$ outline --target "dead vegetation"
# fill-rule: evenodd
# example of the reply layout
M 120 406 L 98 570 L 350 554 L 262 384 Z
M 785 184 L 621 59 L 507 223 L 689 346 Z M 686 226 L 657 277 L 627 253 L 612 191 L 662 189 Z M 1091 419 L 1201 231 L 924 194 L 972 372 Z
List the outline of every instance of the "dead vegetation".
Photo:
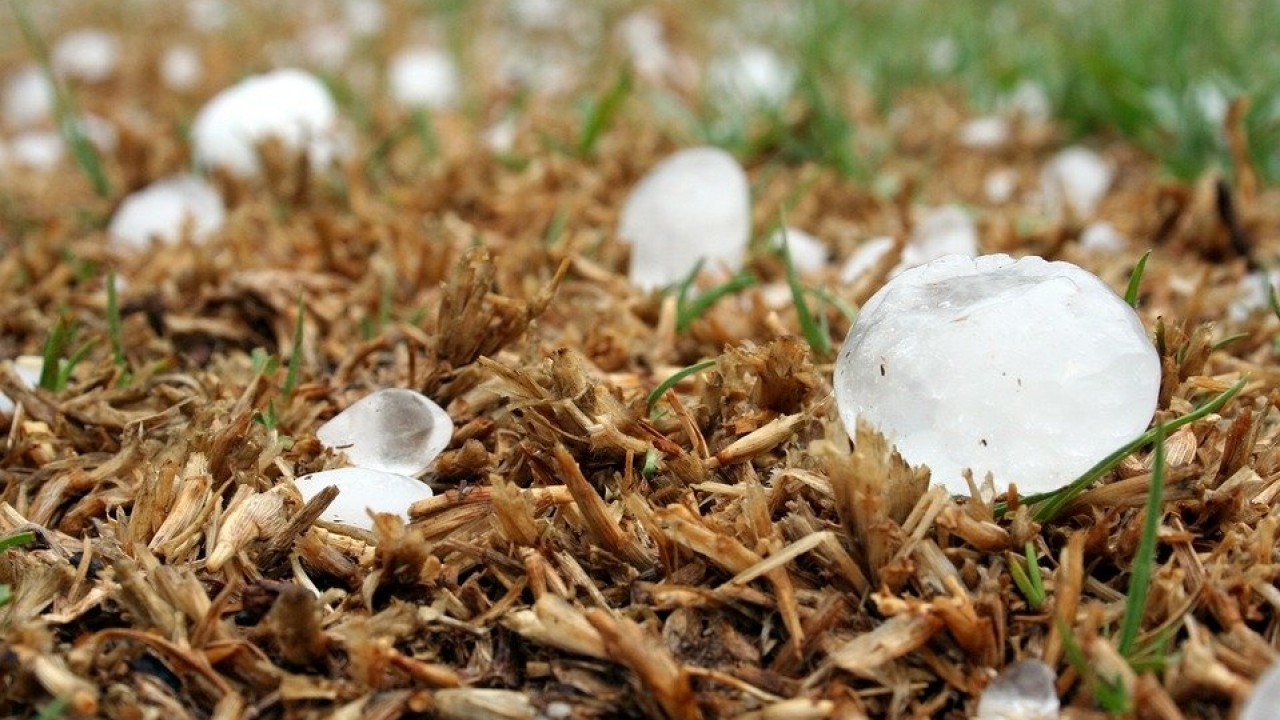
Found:
M 1242 175 L 1226 186 L 1217 175 L 1190 186 L 1158 180 L 1150 162 L 1118 144 L 1109 150 L 1122 175 L 1101 213 L 1136 241 L 1132 252 L 1093 255 L 1077 246 L 1079 226 L 1020 223 L 1018 206 L 983 207 L 984 250 L 1043 253 L 1079 262 L 1121 288 L 1143 245 L 1155 246 L 1140 305 L 1165 359 L 1160 420 L 1184 414 L 1244 376 L 1249 382 L 1228 407 L 1166 438 L 1165 516 L 1140 641 L 1157 661 L 1136 670 L 1114 645 L 1154 464 L 1150 448 L 1136 453 L 1047 524 L 1011 495 L 1002 515 L 990 490 L 959 501 L 934 488 L 867 427 L 852 447 L 831 404 L 829 358 L 810 356 L 791 309 L 772 310 L 757 287 L 725 300 L 678 334 L 671 299 L 632 292 L 624 282 L 625 251 L 611 235 L 623 192 L 675 140 L 634 122 L 613 127 L 589 161 L 534 147 L 521 168 L 499 162 L 467 135 L 440 128 L 445 155 L 424 159 L 410 143 L 392 143 L 385 167 L 369 173 L 354 163 L 333 177 L 281 164 L 260 188 L 234 188 L 230 228 L 210 246 L 166 248 L 135 258 L 107 258 L 100 223 L 110 209 L 64 167 L 64 184 L 7 184 L 0 224 L 0 343 L 4 356 L 35 352 L 63 312 L 101 343 L 61 393 L 27 389 L 1 364 L 0 387 L 19 407 L 6 426 L 0 462 L 0 536 L 31 529 L 35 543 L 0 554 L 0 583 L 12 585 L 13 601 L 0 611 L 0 714 L 28 717 L 57 696 L 70 715 L 116 717 L 760 718 L 964 717 L 993 673 L 1018 658 L 1039 657 L 1054 667 L 1071 717 L 1091 717 L 1100 679 L 1118 681 L 1143 718 L 1226 717 L 1276 655 L 1280 640 L 1278 319 L 1264 310 L 1232 322 L 1225 311 L 1246 268 L 1275 260 L 1280 198 Z M 372 534 L 313 522 L 329 497 L 303 505 L 288 480 L 339 463 L 314 440 L 317 424 L 372 389 L 391 386 L 419 388 L 446 404 L 458 430 L 429 478 L 438 494 L 414 506 L 410 524 L 382 516 Z M 765 227 L 788 202 L 788 220 L 828 239 L 839 258 L 870 234 L 906 236 L 911 198 L 979 202 L 984 171 L 1005 164 L 1031 179 L 1054 139 L 1052 128 L 1025 128 L 1006 155 L 956 151 L 948 141 L 955 121 L 911 126 L 890 169 L 908 180 L 900 195 L 883 197 L 821 168 L 754 164 L 757 226 Z M 114 265 L 126 279 L 123 325 L 129 382 L 108 353 L 103 274 L 79 274 L 67 259 Z M 175 164 L 176 135 L 165 130 L 108 166 L 129 187 Z M 1036 607 L 1011 578 L 1033 547 L 1048 599 Z M 254 368 L 254 347 L 299 364 L 301 383 L 284 393 L 285 368 Z M 715 359 L 648 407 L 646 395 L 681 366 Z M 883 280 L 889 261 L 863 285 L 834 290 L 856 304 Z M 765 281 L 781 279 L 779 262 L 762 251 L 751 262 Z M 559 212 L 569 217 L 558 239 L 545 234 Z M 848 320 L 825 307 L 837 341 Z M 300 358 L 289 357 L 301 321 Z

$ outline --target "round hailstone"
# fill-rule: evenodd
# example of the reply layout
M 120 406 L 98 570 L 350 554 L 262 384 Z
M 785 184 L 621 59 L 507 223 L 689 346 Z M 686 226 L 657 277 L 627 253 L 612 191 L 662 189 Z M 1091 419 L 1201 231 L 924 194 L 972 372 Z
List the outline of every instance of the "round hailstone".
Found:
M 348 28 L 357 35 L 366 36 L 381 32 L 385 25 L 386 15 L 385 8 L 380 0 L 346 0 L 343 9 L 345 21 Z
M 15 371 L 20 379 L 27 388 L 33 389 L 38 385 L 43 369 L 43 358 L 39 356 L 24 355 L 14 358 L 12 362 Z M 11 398 L 0 391 L 0 415 L 6 416 L 13 413 L 15 406 Z
M 1051 216 L 1059 217 L 1068 211 L 1077 219 L 1090 217 L 1112 183 L 1112 169 L 1102 157 L 1088 148 L 1074 146 L 1061 151 L 1042 169 L 1041 184 L 1046 209 Z
M 160 69 L 161 79 L 169 89 L 181 92 L 193 90 L 198 86 L 203 76 L 203 67 L 200 56 L 195 49 L 187 45 L 178 45 L 167 49 L 161 60 Z
M 345 453 L 350 463 L 364 468 L 410 476 L 423 472 L 448 445 L 452 436 L 453 424 L 447 413 L 437 404 L 422 394 L 406 389 L 384 389 L 375 392 L 356 402 L 321 426 L 315 435 L 325 447 Z
M 990 172 L 985 176 L 983 186 L 985 195 L 988 201 L 994 204 L 1003 204 L 1011 200 L 1017 188 L 1018 172 L 1010 168 L 998 168 Z
M 12 164 L 35 170 L 49 170 L 56 166 L 64 156 L 64 144 L 60 135 L 54 131 L 42 130 L 32 130 L 20 134 L 13 138 L 9 146 L 9 160 Z
M 919 218 L 903 250 L 901 263 L 893 270 L 895 274 L 951 254 L 973 256 L 977 254 L 978 233 L 973 221 L 964 209 L 956 205 L 946 205 L 924 211 Z
M 446 109 L 455 106 L 460 92 L 460 79 L 456 65 L 449 54 L 441 50 L 428 47 L 415 47 L 400 51 L 391 60 L 389 71 L 389 82 L 391 94 L 394 100 L 405 107 Z
M 1280 662 L 1276 662 L 1261 675 L 1256 682 L 1239 715 L 1237 720 L 1275 720 L 1280 703 Z
M 99 29 L 83 29 L 69 33 L 58 40 L 52 52 L 52 65 L 60 75 L 91 83 L 97 83 L 107 79 L 114 73 L 118 65 L 121 52 L 120 40 L 113 34 Z
M 1270 308 L 1270 295 L 1274 287 L 1276 292 L 1280 292 L 1280 270 L 1254 272 L 1243 277 L 1237 285 L 1235 296 L 1228 308 L 1228 318 L 1235 322 L 1241 322 L 1245 320 L 1255 311 Z
M 733 55 L 716 59 L 708 69 L 710 88 L 715 94 L 731 103 L 772 107 L 780 106 L 792 92 L 796 74 L 794 69 L 788 66 L 769 48 L 752 45 Z
M 976 713 L 976 720 L 1059 720 L 1060 702 L 1056 688 L 1056 676 L 1051 668 L 1040 660 L 1022 660 L 1007 666 L 984 690 L 980 698 Z
M 617 26 L 617 32 L 625 48 L 632 65 L 641 76 L 651 80 L 658 80 L 670 71 L 675 64 L 675 60 L 665 38 L 665 30 L 659 17 L 651 9 L 639 9 L 628 14 Z
M 1080 246 L 1088 250 L 1107 252 L 1117 252 L 1126 249 L 1128 245 L 1128 241 L 1111 223 L 1104 221 L 1098 221 L 1086 226 L 1081 233 L 1078 241 Z
M 840 271 L 839 278 L 842 283 L 851 284 L 855 282 L 864 274 L 869 271 L 879 262 L 882 257 L 892 249 L 895 240 L 888 236 L 878 236 L 865 241 L 855 249 L 846 260 Z
M 195 161 L 205 167 L 221 167 L 241 175 L 256 175 L 260 170 L 257 145 L 269 138 L 277 138 L 289 150 L 307 152 L 314 167 L 325 167 L 333 161 L 338 149 L 337 108 L 326 87 L 314 76 L 296 69 L 282 69 L 247 78 L 217 94 L 197 114 L 191 132 Z
M 841 349 L 834 374 L 837 402 L 846 429 L 853 437 L 859 417 L 879 429 L 910 463 L 929 465 L 933 479 L 955 494 L 969 493 L 962 472 L 969 467 L 978 481 L 991 472 L 998 488 L 1013 483 L 1024 493 L 1047 492 L 1064 486 L 1111 452 L 1144 431 L 1155 410 L 1161 375 L 1159 357 L 1134 310 L 1096 276 L 1070 263 L 993 255 L 976 258 L 948 256 L 896 276 L 866 302 Z
M 53 89 L 42 69 L 35 65 L 28 65 L 10 76 L 5 86 L 3 110 L 5 122 L 11 127 L 18 128 L 27 127 L 38 124 L 51 116 L 55 102 Z
M 126 197 L 114 214 L 108 228 L 108 235 L 113 246 L 122 250 L 137 250 L 147 248 L 153 240 L 165 243 L 177 243 L 188 228 L 193 240 L 199 241 L 218 229 L 224 222 L 226 213 L 222 198 L 213 186 L 196 176 L 180 175 L 160 180 Z
M 1007 142 L 1011 134 L 1009 123 L 1004 117 L 994 115 L 975 118 L 969 120 L 962 124 L 958 131 L 958 140 L 961 145 L 968 148 L 988 150 L 998 148 Z
M 431 488 L 418 480 L 402 475 L 361 467 L 335 469 L 309 474 L 296 479 L 294 483 L 306 503 L 328 486 L 337 486 L 339 494 L 320 516 L 320 520 L 352 526 L 371 531 L 374 523 L 368 512 L 395 514 L 409 521 L 409 509 L 414 503 L 433 496 Z
M 825 244 L 814 236 L 800 229 L 788 226 L 785 230 L 785 238 L 793 266 L 799 273 L 815 273 L 825 268 L 828 261 L 828 250 Z M 784 240 L 784 234 L 782 229 L 778 229 L 770 236 L 769 247 L 780 251 Z
M 669 285 L 687 277 L 701 259 L 709 269 L 725 268 L 734 272 L 742 266 L 749 238 L 751 223 L 749 189 L 746 173 L 732 155 L 715 147 L 697 147 L 680 151 L 659 162 L 635 187 L 627 199 L 620 216 L 619 235 L 632 244 L 629 278 L 634 285 L 647 289 Z

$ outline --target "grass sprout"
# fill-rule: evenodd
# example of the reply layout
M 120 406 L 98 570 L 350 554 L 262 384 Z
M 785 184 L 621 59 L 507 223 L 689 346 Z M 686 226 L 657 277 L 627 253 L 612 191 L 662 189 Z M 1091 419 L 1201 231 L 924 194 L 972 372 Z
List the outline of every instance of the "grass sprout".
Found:
M 801 282 L 790 252 L 785 222 L 780 222 L 779 229 L 781 236 L 780 250 L 785 265 L 787 281 L 790 288 L 794 305 L 802 332 L 814 353 L 823 356 L 830 355 L 832 348 L 829 332 L 816 320 L 805 298 L 805 287 Z
M 21 531 L 10 535 L 0 539 L 0 552 L 13 548 L 23 546 L 34 542 L 35 538 L 34 532 L 30 531 Z M 0 584 L 0 608 L 12 602 L 12 593 L 9 585 L 5 584 Z
M 1149 258 L 1151 254 L 1151 250 L 1146 250 L 1134 267 L 1129 279 L 1124 298 L 1127 304 L 1136 308 L 1138 303 L 1140 290 L 1141 281 Z
M 1117 649 L 1123 656 L 1131 656 L 1145 613 L 1145 604 L 1154 563 L 1158 530 L 1162 519 L 1163 488 L 1165 471 L 1164 427 L 1157 424 L 1154 445 L 1154 460 L 1146 507 L 1146 515 L 1139 545 L 1133 563 Z
M 299 297 L 297 307 L 297 318 L 293 334 L 291 352 L 287 367 L 286 379 L 281 389 L 283 395 L 287 398 L 291 396 L 299 380 L 302 357 L 302 347 L 304 335 L 305 309 L 303 299 Z
M 78 331 L 78 324 L 65 315 L 61 315 L 54 323 L 47 336 L 42 353 L 42 366 L 38 383 L 39 387 L 52 392 L 62 391 L 68 384 L 76 366 L 85 358 L 94 345 L 92 340 L 83 344 L 77 349 L 68 353 Z
M 694 296 L 689 298 L 693 283 L 704 264 L 700 260 L 687 278 L 677 285 L 677 332 L 686 332 L 694 321 L 703 315 L 717 302 L 723 297 L 734 294 L 758 283 L 758 278 L 745 269 L 724 282 Z
M 1011 558 L 1009 568 L 1011 576 L 1033 610 L 1039 610 L 1046 602 L 1047 596 L 1039 563 L 1038 555 L 1033 542 L 1027 541 L 1025 545 L 1025 570 L 1017 558 Z
M 631 92 L 633 84 L 631 71 L 625 67 L 619 74 L 613 85 L 595 102 L 587 109 L 586 118 L 576 148 L 579 156 L 586 157 L 593 153 L 598 141 L 610 124 Z
M 107 305 L 106 309 L 109 337 L 112 349 L 113 361 L 121 372 L 118 382 L 119 386 L 126 386 L 131 380 L 131 375 L 124 347 L 122 322 L 122 318 L 116 286 L 116 277 L 114 271 L 108 271 L 106 286 Z
M 661 399 L 664 395 L 681 381 L 686 378 L 716 365 L 716 359 L 708 359 L 681 369 L 670 376 L 657 386 L 647 397 L 647 406 L 652 409 Z

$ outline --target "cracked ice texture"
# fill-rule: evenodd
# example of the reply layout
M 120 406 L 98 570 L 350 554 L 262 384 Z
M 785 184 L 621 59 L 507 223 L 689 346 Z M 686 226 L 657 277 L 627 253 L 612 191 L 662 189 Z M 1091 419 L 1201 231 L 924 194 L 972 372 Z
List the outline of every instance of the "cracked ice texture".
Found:
M 317 438 L 325 447 L 345 453 L 351 463 L 362 468 L 402 475 L 416 475 L 424 471 L 449 444 L 453 429 L 451 418 L 441 407 L 420 393 L 405 389 L 384 389 L 375 392 L 353 404 L 320 427 L 316 434 Z
M 929 465 L 933 479 L 955 494 L 969 493 L 961 471 L 969 467 L 979 483 L 989 471 L 1000 489 L 1013 482 L 1025 494 L 1061 488 L 1115 449 L 1144 431 L 1154 412 L 1160 380 L 1160 360 L 1135 312 L 1099 278 L 1075 265 L 1029 257 L 1016 261 L 1005 254 L 978 257 L 948 256 L 898 275 L 868 300 L 841 348 L 834 377 L 840 415 L 851 436 L 860 416 L 879 428 L 910 463 Z
M 374 525 L 368 511 L 394 514 L 409 521 L 409 509 L 414 503 L 433 496 L 433 492 L 429 486 L 413 478 L 363 467 L 333 469 L 310 474 L 296 479 L 294 483 L 305 503 L 329 486 L 336 486 L 339 494 L 320 516 L 321 520 L 372 530 Z
M 1055 685 L 1056 677 L 1052 669 L 1040 660 L 1022 660 L 1007 666 L 984 690 L 979 701 L 976 713 L 976 720 L 1055 720 L 1059 718 L 1060 704 Z
M 247 78 L 217 94 L 199 111 L 192 126 L 191 136 L 195 161 L 202 167 L 222 167 L 238 175 L 253 176 L 260 172 L 258 144 L 275 137 L 290 151 L 305 151 L 313 167 L 322 169 L 334 161 L 342 147 L 336 105 L 325 86 L 316 77 L 297 69 L 281 69 Z
M 743 265 L 751 225 L 749 189 L 746 174 L 733 155 L 713 147 L 697 147 L 680 151 L 659 162 L 632 190 L 621 213 L 619 235 L 632 244 L 629 278 L 633 284 L 647 290 L 677 282 L 689 274 L 700 259 L 705 260 L 707 270 L 727 269 L 734 272 Z

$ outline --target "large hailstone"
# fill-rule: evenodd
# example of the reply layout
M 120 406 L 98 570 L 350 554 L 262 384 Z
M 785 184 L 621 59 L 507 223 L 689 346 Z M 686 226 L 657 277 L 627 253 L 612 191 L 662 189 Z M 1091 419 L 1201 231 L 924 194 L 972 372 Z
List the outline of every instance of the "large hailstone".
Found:
M 306 475 L 293 481 L 304 501 L 308 501 L 329 486 L 337 487 L 339 494 L 319 517 L 323 521 L 348 525 L 371 531 L 374 525 L 368 512 L 394 514 L 409 521 L 409 509 L 414 503 L 432 496 L 433 492 L 429 486 L 413 478 L 363 467 L 327 470 Z
M 282 69 L 247 78 L 217 94 L 197 114 L 191 132 L 195 161 L 205 167 L 221 167 L 240 175 L 255 175 L 260 171 L 258 145 L 270 138 L 276 138 L 290 151 L 306 151 L 314 168 L 331 164 L 337 154 L 339 143 L 337 107 L 322 82 L 306 72 L 294 69 Z
M 1029 257 L 1016 261 L 1005 254 L 979 257 L 948 256 L 896 276 L 866 302 L 842 347 L 834 375 L 838 407 L 847 431 L 853 436 L 859 417 L 878 427 L 910 463 L 929 465 L 934 479 L 956 495 L 969 493 L 962 472 L 969 467 L 978 481 L 991 472 L 999 488 L 1014 482 L 1021 492 L 1036 493 L 1059 489 L 1145 429 L 1155 410 L 1160 380 L 1160 360 L 1135 312 L 1100 279 L 1075 265 Z
M 351 464 L 364 468 L 401 475 L 416 475 L 424 471 L 448 445 L 452 437 L 453 423 L 447 413 L 434 402 L 420 393 L 405 389 L 383 389 L 370 394 L 353 404 L 320 427 L 316 434 L 317 438 L 325 447 L 345 453 Z
M 738 270 L 743 264 L 751 227 L 749 188 L 746 173 L 732 155 L 715 147 L 697 147 L 680 151 L 663 160 L 648 173 L 631 192 L 620 215 L 619 235 L 632 244 L 629 279 L 644 290 L 673 284 L 687 276 L 701 259 L 708 269 Z
M 428 47 L 416 47 L 400 51 L 391 60 L 388 75 L 391 94 L 394 100 L 402 106 L 413 108 L 447 109 L 456 105 L 460 92 L 461 82 L 457 68 L 451 56 L 442 50 Z
M 108 227 L 108 235 L 112 244 L 119 249 L 134 250 L 147 248 L 153 240 L 171 244 L 179 241 L 188 229 L 193 240 L 201 240 L 217 230 L 224 222 L 226 213 L 222 198 L 213 186 L 196 176 L 180 175 L 157 181 L 125 198 L 114 214 Z

